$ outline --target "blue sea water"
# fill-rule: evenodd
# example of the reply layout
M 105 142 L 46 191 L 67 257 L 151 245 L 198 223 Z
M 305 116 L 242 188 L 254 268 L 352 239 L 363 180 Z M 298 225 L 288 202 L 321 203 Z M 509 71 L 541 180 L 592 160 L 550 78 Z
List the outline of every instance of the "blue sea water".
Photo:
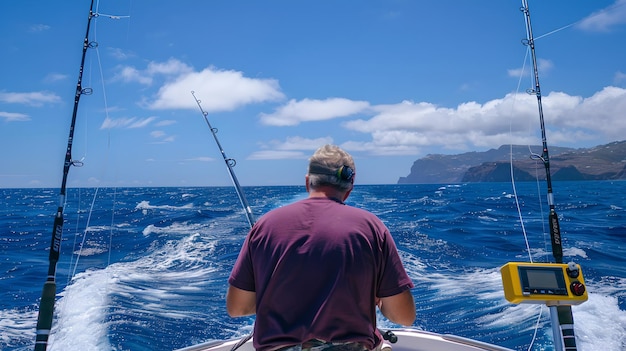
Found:
M 227 277 L 249 227 L 232 186 L 198 188 L 142 188 L 68 189 L 61 261 L 57 269 L 58 295 L 49 350 L 171 350 L 210 340 L 234 337 L 249 334 L 254 318 L 228 318 L 224 306 Z M 517 183 L 520 220 L 511 183 L 475 183 L 458 185 L 357 185 L 347 203 L 376 213 L 390 228 L 407 269 L 416 286 L 413 291 L 418 315 L 414 327 L 441 333 L 451 333 L 520 350 L 527 350 L 538 327 L 532 350 L 553 350 L 548 308 L 537 305 L 511 305 L 503 297 L 499 267 L 508 261 L 529 261 L 523 231 L 527 234 L 533 261 L 551 261 L 544 188 L 536 183 Z M 560 219 L 565 257 L 582 265 L 590 300 L 572 308 L 579 350 L 626 351 L 626 182 L 554 182 L 555 203 Z M 59 196 L 57 189 L 0 189 L 0 296 L 0 350 L 32 350 L 34 343 L 38 304 L 47 272 L 51 230 Z M 257 218 L 267 211 L 306 197 L 304 186 L 244 187 L 245 194 Z M 379 316 L 381 327 L 395 326 Z

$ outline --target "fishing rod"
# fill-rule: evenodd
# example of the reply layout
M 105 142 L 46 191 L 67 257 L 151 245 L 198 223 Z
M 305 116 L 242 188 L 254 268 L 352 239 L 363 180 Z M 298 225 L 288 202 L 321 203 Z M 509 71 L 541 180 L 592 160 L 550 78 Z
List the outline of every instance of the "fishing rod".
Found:
M 91 21 L 95 15 L 93 11 L 94 0 L 91 1 L 83 45 L 81 62 L 75 94 L 73 111 L 71 121 L 67 146 L 63 169 L 63 174 L 60 192 L 59 203 L 55 217 L 53 226 L 49 257 L 49 265 L 47 279 L 44 284 L 39 309 L 36 330 L 36 336 L 35 351 L 42 351 L 46 350 L 53 320 L 54 306 L 56 294 L 56 267 L 59 259 L 62 236 L 63 232 L 64 212 L 64 208 L 66 197 L 66 186 L 70 167 L 75 166 L 79 167 L 83 165 L 81 161 L 72 160 L 72 146 L 79 102 L 81 95 L 91 95 L 92 89 L 82 87 L 82 79 L 86 54 L 88 48 L 93 48 L 97 46 L 96 42 L 89 42 L 89 37 Z
M 555 208 L 551 177 L 549 157 L 543 111 L 537 61 L 529 8 L 527 0 L 522 0 L 522 8 L 519 9 L 524 13 L 526 23 L 527 39 L 523 39 L 523 44 L 530 48 L 535 85 L 534 89 L 529 89 L 527 93 L 535 95 L 537 99 L 542 140 L 542 154 L 532 154 L 531 158 L 542 161 L 546 173 L 547 195 L 547 199 L 549 207 L 549 215 L 548 219 L 552 249 L 552 253 L 556 263 L 563 263 L 563 255 L 562 240 L 557 212 Z M 574 321 L 571 306 L 550 306 L 550 310 L 554 336 L 555 340 L 555 347 L 556 351 L 573 351 L 577 350 L 574 332 Z M 561 342 L 556 342 L 558 338 Z
M 255 224 L 255 220 L 250 207 L 246 199 L 242 189 L 234 172 L 233 168 L 236 164 L 235 160 L 227 157 L 217 137 L 217 128 L 212 127 L 208 119 L 208 112 L 204 111 L 201 105 L 201 101 L 195 95 L 195 91 L 190 91 L 199 108 L 210 130 L 226 164 L 231 179 L 235 187 L 236 192 L 247 218 L 250 228 Z M 230 350 L 234 351 L 243 345 L 253 337 L 253 333 L 252 332 L 238 341 Z
M 217 134 L 218 131 L 217 128 L 212 127 L 208 119 L 208 113 L 204 111 L 201 105 L 201 101 L 195 96 L 195 92 L 191 90 L 191 94 L 192 94 L 209 128 L 220 151 L 222 155 L 226 165 L 229 172 L 230 177 L 235 187 L 236 192 L 242 206 L 246 215 L 247 220 L 251 228 L 254 224 L 255 220 L 250 207 L 246 199 L 242 189 L 234 172 L 233 168 L 236 164 L 236 160 L 227 157 L 218 139 Z

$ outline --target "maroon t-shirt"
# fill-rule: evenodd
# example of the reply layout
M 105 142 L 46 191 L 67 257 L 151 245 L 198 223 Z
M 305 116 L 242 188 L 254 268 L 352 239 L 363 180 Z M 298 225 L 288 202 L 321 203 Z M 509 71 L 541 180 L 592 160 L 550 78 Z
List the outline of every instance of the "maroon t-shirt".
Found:
M 339 342 L 358 341 L 372 350 L 382 340 L 376 328 L 375 298 L 393 296 L 413 287 L 398 255 L 395 244 L 386 226 L 373 214 L 364 210 L 348 206 L 327 198 L 309 198 L 274 210 L 261 217 L 247 236 L 229 279 L 230 285 L 243 290 L 256 292 L 256 320 L 254 328 L 254 345 L 257 350 L 269 350 L 282 346 L 298 344 L 311 339 Z

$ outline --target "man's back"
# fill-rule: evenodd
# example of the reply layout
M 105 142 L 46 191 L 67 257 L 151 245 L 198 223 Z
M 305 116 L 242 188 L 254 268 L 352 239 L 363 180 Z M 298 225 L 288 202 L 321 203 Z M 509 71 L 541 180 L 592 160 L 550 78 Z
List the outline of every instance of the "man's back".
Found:
M 373 214 L 324 197 L 306 199 L 270 212 L 259 220 L 247 238 L 229 281 L 231 285 L 240 289 L 256 292 L 255 348 L 265 350 L 315 339 L 337 342 L 356 341 L 371 349 L 379 343 L 380 337 L 375 328 L 375 299 L 400 293 L 412 285 L 403 268 L 388 230 Z

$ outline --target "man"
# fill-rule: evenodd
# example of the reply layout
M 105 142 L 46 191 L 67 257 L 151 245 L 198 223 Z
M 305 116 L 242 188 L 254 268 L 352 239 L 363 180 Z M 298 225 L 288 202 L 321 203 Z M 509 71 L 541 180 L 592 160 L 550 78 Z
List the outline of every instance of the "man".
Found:
M 310 159 L 308 173 L 305 177 L 308 198 L 269 212 L 255 224 L 246 238 L 230 277 L 226 301 L 227 312 L 233 317 L 257 314 L 254 329 L 254 347 L 260 351 L 315 349 L 334 348 L 338 350 L 375 350 L 383 339 L 376 327 L 376 305 L 391 322 L 409 326 L 415 321 L 415 305 L 410 289 L 414 287 L 401 262 L 394 242 L 386 226 L 372 213 L 343 204 L 353 189 L 355 170 L 354 161 L 348 153 L 336 146 L 326 145 L 317 150 Z

